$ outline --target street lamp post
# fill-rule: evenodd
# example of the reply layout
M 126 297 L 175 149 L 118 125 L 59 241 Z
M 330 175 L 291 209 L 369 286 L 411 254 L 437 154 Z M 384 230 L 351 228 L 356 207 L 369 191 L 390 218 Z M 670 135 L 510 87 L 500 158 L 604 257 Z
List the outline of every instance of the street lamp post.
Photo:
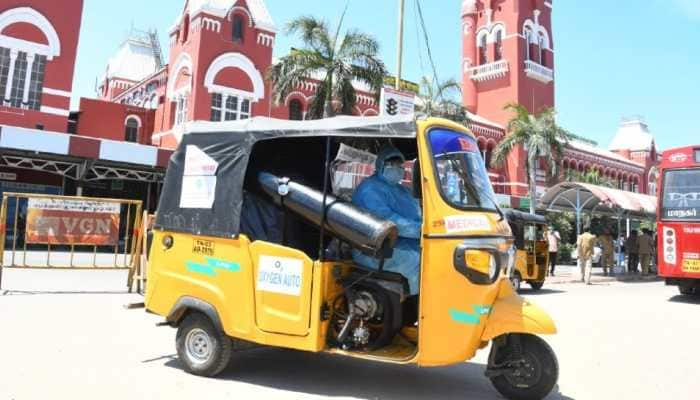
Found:
M 399 9 L 398 32 L 397 69 L 397 75 L 395 85 L 396 91 L 401 89 L 402 63 L 402 59 L 404 26 L 404 20 L 405 0 L 399 0 Z

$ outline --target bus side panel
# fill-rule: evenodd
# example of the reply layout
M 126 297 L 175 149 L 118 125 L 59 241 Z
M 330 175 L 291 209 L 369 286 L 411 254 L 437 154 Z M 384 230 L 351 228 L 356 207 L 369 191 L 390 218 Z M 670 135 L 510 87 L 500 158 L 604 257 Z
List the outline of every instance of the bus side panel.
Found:
M 154 237 L 149 262 L 146 301 L 147 309 L 159 315 L 167 316 L 180 298 L 189 296 L 212 305 L 218 314 L 225 332 L 230 336 L 251 340 L 255 338 L 253 290 L 253 270 L 249 250 L 250 242 L 243 234 L 237 239 L 212 238 L 156 231 Z M 162 241 L 167 236 L 173 237 L 173 246 L 167 250 Z
M 658 256 L 659 274 L 664 277 L 675 278 L 696 279 L 700 279 L 700 224 L 694 223 L 680 223 L 660 222 L 658 226 Z M 668 252 L 669 247 L 673 250 Z

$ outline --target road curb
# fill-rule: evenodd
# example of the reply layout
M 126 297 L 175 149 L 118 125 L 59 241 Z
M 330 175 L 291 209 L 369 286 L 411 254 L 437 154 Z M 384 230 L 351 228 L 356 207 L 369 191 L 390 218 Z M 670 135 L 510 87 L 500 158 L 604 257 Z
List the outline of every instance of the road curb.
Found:
M 591 277 L 591 283 L 605 283 L 620 282 L 624 283 L 647 282 L 658 282 L 663 281 L 663 278 L 656 276 L 645 277 L 635 276 L 602 277 L 598 276 L 598 277 Z M 552 284 L 563 284 L 582 283 L 581 279 L 577 278 L 569 277 L 557 279 L 557 277 L 547 279 L 547 283 Z

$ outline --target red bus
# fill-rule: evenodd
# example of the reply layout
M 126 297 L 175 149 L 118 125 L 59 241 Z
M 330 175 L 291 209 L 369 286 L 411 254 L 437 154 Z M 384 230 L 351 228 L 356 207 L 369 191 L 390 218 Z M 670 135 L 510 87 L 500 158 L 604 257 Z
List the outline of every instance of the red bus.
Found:
M 659 186 L 660 190 L 657 222 L 658 226 L 658 255 L 659 275 L 665 278 L 667 285 L 677 285 L 682 294 L 700 294 L 700 145 L 665 151 L 660 167 Z

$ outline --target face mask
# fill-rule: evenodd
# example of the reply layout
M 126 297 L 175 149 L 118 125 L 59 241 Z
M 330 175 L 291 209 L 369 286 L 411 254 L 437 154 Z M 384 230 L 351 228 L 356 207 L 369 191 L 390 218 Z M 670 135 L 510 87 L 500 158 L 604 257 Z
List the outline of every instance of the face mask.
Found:
M 389 182 L 395 184 L 399 184 L 402 180 L 404 176 L 404 169 L 400 167 L 392 167 L 388 166 L 384 168 L 383 177 Z

